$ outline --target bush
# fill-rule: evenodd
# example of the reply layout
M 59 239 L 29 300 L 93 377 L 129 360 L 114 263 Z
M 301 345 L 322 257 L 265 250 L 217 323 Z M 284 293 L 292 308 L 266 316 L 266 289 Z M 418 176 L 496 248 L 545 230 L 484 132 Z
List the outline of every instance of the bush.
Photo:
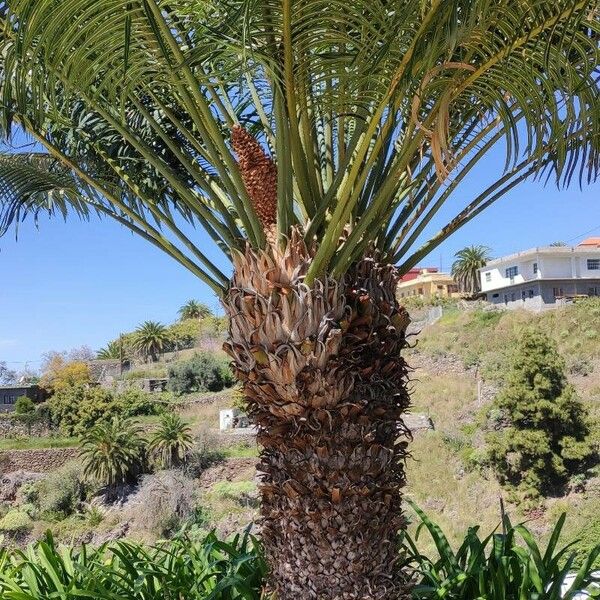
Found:
M 31 517 L 24 511 L 20 509 L 13 509 L 8 511 L 6 515 L 0 520 L 0 531 L 14 534 L 27 532 L 32 529 L 33 525 Z
M 195 485 L 192 479 L 185 476 L 182 472 L 173 470 L 164 470 L 151 475 L 142 476 L 137 492 L 128 501 L 125 511 L 128 518 L 134 522 L 135 526 L 160 536 L 166 536 L 175 532 L 195 514 Z
M 188 454 L 186 462 L 184 466 L 184 470 L 187 475 L 193 478 L 199 477 L 204 470 L 217 463 L 223 461 L 224 457 L 223 451 L 219 449 L 217 436 L 207 429 L 203 429 L 196 437 L 193 445 Z
M 114 396 L 110 391 L 99 388 L 90 388 L 83 386 L 77 386 L 64 389 L 54 394 L 48 403 L 53 425 L 58 426 L 66 436 L 76 436 L 84 433 L 100 421 L 106 420 L 112 412 Z
M 33 401 L 29 398 L 25 396 L 21 396 L 16 399 L 15 406 L 15 414 L 22 415 L 31 414 L 35 412 L 35 405 Z
M 60 429 L 66 436 L 76 436 L 81 435 L 97 424 L 102 422 L 106 423 L 115 417 L 127 418 L 144 415 L 159 414 L 165 410 L 162 403 L 156 401 L 158 397 L 138 389 L 131 389 L 117 395 L 107 389 L 80 387 L 69 388 L 55 394 L 47 403 L 52 424 Z
M 514 355 L 506 386 L 496 398 L 490 411 L 494 418 L 496 430 L 487 434 L 486 439 L 488 460 L 502 482 L 518 490 L 522 496 L 533 501 L 541 494 L 563 490 L 570 476 L 584 471 L 597 457 L 589 437 L 588 416 L 573 387 L 566 382 L 564 362 L 559 355 L 555 345 L 545 334 L 529 329 L 523 335 Z
M 188 360 L 169 367 L 169 376 L 168 389 L 177 394 L 182 394 L 194 392 L 219 391 L 234 384 L 234 378 L 226 358 L 219 358 L 207 353 L 198 353 Z
M 88 495 L 90 488 L 85 481 L 81 465 L 77 463 L 70 463 L 51 473 L 43 479 L 31 484 L 25 493 L 27 501 L 33 504 L 38 508 L 41 515 L 46 518 L 64 518 L 76 512 Z
M 140 416 L 157 415 L 164 413 L 164 404 L 160 401 L 164 400 L 164 394 L 154 394 L 132 387 L 114 397 L 112 412 L 112 416 L 120 416 L 124 418 L 131 418 Z

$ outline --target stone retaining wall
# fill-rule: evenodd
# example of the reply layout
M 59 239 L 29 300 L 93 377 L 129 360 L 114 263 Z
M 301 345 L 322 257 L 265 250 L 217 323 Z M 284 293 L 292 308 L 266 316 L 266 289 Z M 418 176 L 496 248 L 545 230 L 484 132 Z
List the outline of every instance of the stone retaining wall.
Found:
M 34 437 L 41 437 L 49 435 L 49 427 L 44 423 L 39 423 L 28 424 L 13 417 L 0 417 L 0 439 L 5 438 Z
M 36 473 L 44 473 L 52 471 L 77 458 L 79 452 L 78 448 L 48 448 L 50 449 L 28 450 L 12 450 L 0 451 L 0 474 L 15 472 L 20 470 Z

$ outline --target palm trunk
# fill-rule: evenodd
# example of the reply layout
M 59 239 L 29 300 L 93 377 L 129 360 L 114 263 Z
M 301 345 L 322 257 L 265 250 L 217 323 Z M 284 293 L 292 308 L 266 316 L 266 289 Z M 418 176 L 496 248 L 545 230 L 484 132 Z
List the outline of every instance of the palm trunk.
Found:
M 408 434 L 400 417 L 409 404 L 406 382 L 407 367 L 399 353 L 405 345 L 406 313 L 395 300 L 396 275 L 394 269 L 367 258 L 354 267 L 342 282 L 327 278 L 309 288 L 301 282 L 313 254 L 295 234 L 284 252 L 273 250 L 257 254 L 250 250 L 236 259 L 232 286 L 225 302 L 230 319 L 229 341 L 226 345 L 244 389 L 250 416 L 259 428 L 262 536 L 271 571 L 269 585 L 278 600 L 399 600 L 406 588 L 398 569 L 398 532 L 403 526 L 401 499 Z

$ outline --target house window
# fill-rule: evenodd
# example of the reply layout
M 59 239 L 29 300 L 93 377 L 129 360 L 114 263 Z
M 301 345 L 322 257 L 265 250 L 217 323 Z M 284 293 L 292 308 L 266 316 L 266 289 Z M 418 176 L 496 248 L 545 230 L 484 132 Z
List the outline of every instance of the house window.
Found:
M 514 267 L 510 267 L 505 270 L 505 274 L 506 278 L 508 278 L 512 279 L 516 276 L 518 275 L 518 267 L 516 266 L 512 266 Z
M 511 301 L 514 302 L 516 297 L 514 292 L 512 293 L 511 294 Z
M 563 290 L 562 288 L 554 287 L 553 289 L 553 293 L 555 298 L 562 297 L 563 295 Z
M 3 402 L 5 404 L 9 404 L 9 397 L 8 395 L 4 395 Z
M 531 290 L 530 288 L 529 293 L 529 297 L 530 299 L 534 297 L 534 290 Z
M 600 270 L 600 259 L 587 259 L 587 269 L 590 270 Z
M 504 294 L 504 300 L 505 306 L 508 302 L 508 295 L 506 294 Z
M 418 288 L 418 293 L 419 295 L 423 295 L 423 288 Z
M 498 298 L 499 297 L 499 293 L 494 293 L 492 297 L 494 298 Z
M 526 300 L 526 293 L 524 289 L 521 293 L 521 298 L 523 302 Z
M 492 278 L 492 276 L 491 272 L 486 272 L 485 275 L 485 281 L 487 282 L 491 282 Z
M 536 274 L 538 273 L 538 264 L 539 263 L 535 262 L 533 264 L 533 273 Z
M 437 290 L 442 291 L 443 291 L 444 287 L 443 285 L 437 285 Z
M 588 295 L 591 296 L 600 296 L 600 288 L 598 287 L 590 287 L 588 290 Z

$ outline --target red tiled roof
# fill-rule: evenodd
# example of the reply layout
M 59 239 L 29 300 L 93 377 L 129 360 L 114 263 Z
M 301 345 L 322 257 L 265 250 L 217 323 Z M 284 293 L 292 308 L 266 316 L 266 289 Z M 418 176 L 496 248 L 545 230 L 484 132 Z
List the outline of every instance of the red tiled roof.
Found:
M 416 267 L 411 269 L 405 274 L 401 277 L 401 281 L 409 281 L 417 278 L 423 271 L 427 271 L 429 273 L 436 273 L 440 270 L 435 267 Z
M 587 246 L 596 247 L 600 248 L 600 237 L 592 237 L 586 239 L 581 242 L 578 246 Z

